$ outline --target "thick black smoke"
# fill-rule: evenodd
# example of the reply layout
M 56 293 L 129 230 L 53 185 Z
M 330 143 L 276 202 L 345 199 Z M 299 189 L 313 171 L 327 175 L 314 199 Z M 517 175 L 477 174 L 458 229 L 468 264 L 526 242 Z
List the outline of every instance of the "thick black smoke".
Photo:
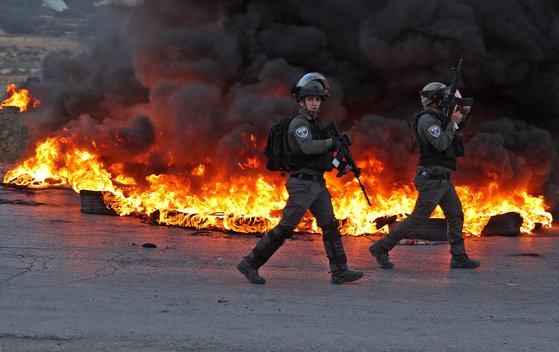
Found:
M 554 206 L 559 200 L 558 142 L 552 138 L 559 129 L 559 3 L 554 0 L 446 0 L 324 1 L 178 1 L 103 1 L 114 16 L 114 30 L 102 35 L 89 52 L 78 56 L 49 56 L 45 58 L 42 81 L 32 86 L 49 110 L 35 119 L 37 135 L 71 126 L 83 126 L 74 122 L 85 118 L 106 128 L 126 129 L 119 139 L 123 146 L 145 145 L 121 154 L 107 150 L 107 157 L 123 162 L 135 151 L 158 163 L 142 167 L 143 172 L 190 169 L 209 160 L 218 160 L 232 176 L 251 171 L 239 167 L 239 159 L 252 156 L 262 157 L 261 149 L 271 122 L 294 113 L 295 105 L 288 95 L 291 84 L 305 72 L 318 71 L 326 75 L 332 86 L 332 98 L 324 105 L 323 116 L 334 116 L 343 130 L 350 130 L 359 153 L 373 153 L 380 159 L 396 165 L 385 169 L 384 174 L 396 187 L 407 183 L 415 162 L 407 119 L 419 106 L 418 91 L 429 81 L 450 82 L 450 67 L 463 58 L 462 94 L 477 99 L 466 136 L 468 156 L 459 164 L 458 181 L 467 184 L 497 180 L 511 188 L 525 186 L 535 193 L 543 192 Z M 257 137 L 257 147 L 251 147 L 247 141 L 250 134 Z

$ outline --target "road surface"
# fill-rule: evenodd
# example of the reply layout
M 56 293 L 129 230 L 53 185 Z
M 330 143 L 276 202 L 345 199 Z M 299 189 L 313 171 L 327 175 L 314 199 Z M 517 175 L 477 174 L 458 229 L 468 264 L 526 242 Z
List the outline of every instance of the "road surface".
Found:
M 0 186 L 0 351 L 327 351 L 559 351 L 559 232 L 554 230 L 534 236 L 470 238 L 466 243 L 470 255 L 483 263 L 479 270 L 450 270 L 448 244 L 439 242 L 428 245 L 400 245 L 392 253 L 395 270 L 380 270 L 366 251 L 374 237 L 344 237 L 350 267 L 366 272 L 362 280 L 346 285 L 331 285 L 320 235 L 299 234 L 287 242 L 260 272 L 268 280 L 264 286 L 251 285 L 235 270 L 235 265 L 257 242 L 256 236 L 213 232 L 199 232 L 187 229 L 149 225 L 137 218 L 81 214 L 79 196 L 67 189 L 21 190 Z M 158 248 L 143 248 L 143 243 L 154 243 Z

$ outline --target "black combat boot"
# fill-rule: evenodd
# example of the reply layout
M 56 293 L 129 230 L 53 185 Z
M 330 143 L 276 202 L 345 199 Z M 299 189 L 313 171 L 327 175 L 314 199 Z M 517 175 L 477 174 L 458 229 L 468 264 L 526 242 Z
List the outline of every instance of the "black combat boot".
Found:
M 355 281 L 363 277 L 363 273 L 355 271 L 349 270 L 347 266 L 347 259 L 341 238 L 341 234 L 338 229 L 338 220 L 333 220 L 332 222 L 322 228 L 323 236 L 323 242 L 327 257 L 328 258 L 331 271 L 331 279 L 334 284 L 340 284 Z
M 371 254 L 376 260 L 382 269 L 393 269 L 394 265 L 389 259 L 388 251 L 382 248 L 378 241 L 369 247 L 369 251 Z
M 462 269 L 474 269 L 480 266 L 480 262 L 469 258 L 466 254 L 460 254 L 458 255 L 452 255 L 451 263 L 450 264 L 451 268 Z
M 250 258 L 248 256 L 243 258 L 243 260 L 236 265 L 238 271 L 245 275 L 248 281 L 253 284 L 265 284 L 265 279 L 259 275 L 258 271 L 253 263 L 252 265 Z
M 346 264 L 336 264 L 330 263 L 331 273 L 331 277 L 332 283 L 337 284 L 341 284 L 355 281 L 363 277 L 363 272 L 353 271 L 348 269 Z
M 255 247 L 237 264 L 238 271 L 242 273 L 251 284 L 265 284 L 265 279 L 258 274 L 258 269 L 268 261 L 268 260 L 285 241 L 284 232 L 289 236 L 291 228 L 281 227 L 283 228 L 276 227 L 266 234 L 257 242 Z

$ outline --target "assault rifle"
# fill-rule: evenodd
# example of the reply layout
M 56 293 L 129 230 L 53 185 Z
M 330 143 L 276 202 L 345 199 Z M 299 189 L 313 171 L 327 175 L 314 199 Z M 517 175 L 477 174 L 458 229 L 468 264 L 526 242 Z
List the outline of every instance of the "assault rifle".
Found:
M 435 103 L 442 108 L 442 121 L 449 122 L 455 106 L 459 109 L 464 106 L 473 106 L 474 102 L 474 98 L 464 98 L 455 96 L 460 78 L 461 74 L 461 66 L 464 59 L 460 59 L 456 67 L 451 67 L 451 71 L 453 72 L 453 78 L 450 86 L 446 88 L 433 91 L 422 92 L 421 94 Z M 458 126 L 461 131 L 465 127 L 465 123 L 467 119 L 467 115 Z
M 346 133 L 340 134 L 340 133 L 332 118 L 330 118 L 325 125 L 324 128 L 329 138 L 331 138 L 339 140 L 341 146 L 332 162 L 333 166 L 338 170 L 336 177 L 340 177 L 348 173 L 347 166 L 351 166 L 351 170 L 354 174 L 359 183 L 360 186 L 369 206 L 371 206 L 371 203 L 364 187 L 360 179 L 361 171 L 357 166 L 349 150 L 349 146 L 351 145 L 351 141 L 349 137 Z

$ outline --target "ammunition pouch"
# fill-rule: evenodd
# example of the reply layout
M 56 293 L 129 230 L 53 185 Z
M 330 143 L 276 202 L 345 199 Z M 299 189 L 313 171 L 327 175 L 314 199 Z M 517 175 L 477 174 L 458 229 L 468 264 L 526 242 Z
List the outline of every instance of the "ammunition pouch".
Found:
M 437 180 L 446 180 L 450 179 L 450 174 L 446 174 L 436 173 L 434 169 L 435 168 L 430 168 L 426 167 L 426 168 L 419 167 L 417 170 L 417 175 L 422 177 L 426 179 Z
M 292 170 L 303 168 L 308 168 L 323 172 L 332 170 L 332 165 L 333 155 L 332 151 L 327 153 L 314 155 L 300 154 L 288 154 L 288 162 Z

